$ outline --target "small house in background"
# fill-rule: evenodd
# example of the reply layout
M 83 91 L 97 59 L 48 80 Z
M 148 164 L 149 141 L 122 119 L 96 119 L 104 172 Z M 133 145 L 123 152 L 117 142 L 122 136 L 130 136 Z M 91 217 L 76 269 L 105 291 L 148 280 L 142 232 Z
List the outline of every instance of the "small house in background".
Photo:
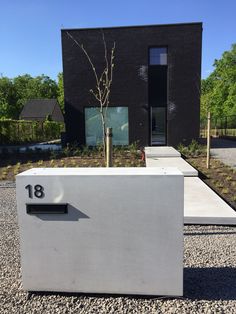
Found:
M 29 120 L 44 121 L 49 118 L 52 121 L 60 122 L 64 122 L 64 118 L 60 107 L 56 99 L 31 99 L 26 102 L 21 113 L 20 114 L 19 119 L 24 120 Z

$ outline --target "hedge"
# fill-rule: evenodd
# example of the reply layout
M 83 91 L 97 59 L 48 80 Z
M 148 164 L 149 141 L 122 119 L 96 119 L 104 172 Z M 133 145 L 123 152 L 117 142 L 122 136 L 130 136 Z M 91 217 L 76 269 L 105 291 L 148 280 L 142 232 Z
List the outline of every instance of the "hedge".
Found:
M 61 132 L 64 131 L 64 123 L 51 121 L 36 121 L 16 120 L 12 120 L 0 120 L 0 144 L 17 144 L 35 142 L 47 141 L 61 138 Z

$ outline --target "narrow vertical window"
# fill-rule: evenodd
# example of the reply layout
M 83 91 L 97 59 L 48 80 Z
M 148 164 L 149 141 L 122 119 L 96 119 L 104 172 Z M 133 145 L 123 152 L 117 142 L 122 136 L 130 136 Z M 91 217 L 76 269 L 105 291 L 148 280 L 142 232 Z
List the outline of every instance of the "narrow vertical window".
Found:
M 149 50 L 149 67 L 148 76 L 149 98 L 149 102 L 151 122 L 150 130 L 151 136 L 151 140 L 150 138 L 151 145 L 167 145 L 167 82 L 167 47 L 150 47 Z

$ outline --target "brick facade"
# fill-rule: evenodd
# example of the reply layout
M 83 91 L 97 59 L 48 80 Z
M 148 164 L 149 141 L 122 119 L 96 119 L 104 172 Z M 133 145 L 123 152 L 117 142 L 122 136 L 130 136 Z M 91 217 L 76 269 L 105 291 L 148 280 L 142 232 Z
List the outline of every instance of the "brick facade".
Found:
M 202 33 L 202 23 L 191 23 L 187 24 L 180 24 L 125 27 L 103 28 L 108 50 L 116 42 L 114 77 L 111 92 L 111 106 L 127 106 L 129 110 L 129 142 L 139 141 L 141 145 L 150 145 L 150 111 L 148 97 L 148 71 L 149 47 L 167 46 L 168 50 L 168 72 L 167 76 L 168 82 L 167 133 L 167 145 L 177 146 L 180 142 L 188 143 L 193 139 L 197 139 L 199 135 L 200 101 L 201 55 Z M 95 82 L 93 73 L 87 60 L 83 53 L 67 35 L 67 31 L 84 46 L 99 71 L 104 70 L 104 50 L 101 29 L 74 29 L 70 30 L 62 30 L 62 44 L 65 105 L 66 142 L 77 142 L 85 145 L 84 107 L 97 105 L 89 90 L 95 87 Z

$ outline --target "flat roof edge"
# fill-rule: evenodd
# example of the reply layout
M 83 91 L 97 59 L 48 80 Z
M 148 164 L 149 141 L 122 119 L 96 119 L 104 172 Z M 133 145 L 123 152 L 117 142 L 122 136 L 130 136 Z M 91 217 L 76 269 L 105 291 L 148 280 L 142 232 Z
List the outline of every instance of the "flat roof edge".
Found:
M 139 25 L 119 26 L 101 27 L 103 26 L 99 27 L 77 28 L 65 28 L 61 29 L 61 31 L 78 30 L 82 31 L 83 30 L 91 30 L 108 29 L 114 29 L 131 28 L 138 28 L 155 27 L 169 27 L 185 25 L 201 25 L 202 27 L 203 22 L 187 22 L 185 23 L 181 23 L 163 24 L 157 24 Z

